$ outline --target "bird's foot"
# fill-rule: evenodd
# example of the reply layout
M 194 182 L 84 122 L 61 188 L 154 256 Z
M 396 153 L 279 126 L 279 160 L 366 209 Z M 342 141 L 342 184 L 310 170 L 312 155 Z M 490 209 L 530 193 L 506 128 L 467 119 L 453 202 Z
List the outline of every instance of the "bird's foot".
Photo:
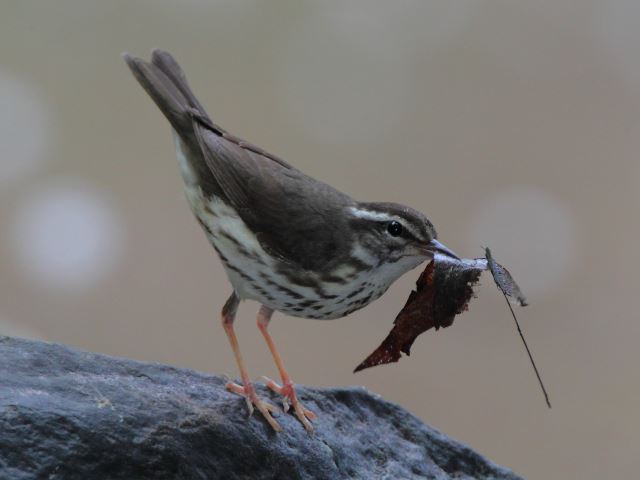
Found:
M 272 416 L 271 413 L 279 411 L 277 407 L 267 402 L 260 399 L 256 394 L 254 386 L 250 383 L 248 383 L 243 386 L 233 382 L 227 382 L 225 388 L 230 391 L 244 397 L 249 411 L 250 417 L 254 412 L 254 405 L 267 421 L 272 428 L 277 432 L 282 431 L 282 427 L 278 423 Z
M 304 407 L 301 402 L 297 398 L 293 384 L 290 382 L 286 382 L 281 386 L 273 380 L 263 375 L 262 379 L 267 387 L 273 391 L 283 396 L 283 406 L 285 413 L 292 407 L 297 417 L 307 431 L 312 431 L 313 428 L 309 420 L 315 420 L 316 414 Z

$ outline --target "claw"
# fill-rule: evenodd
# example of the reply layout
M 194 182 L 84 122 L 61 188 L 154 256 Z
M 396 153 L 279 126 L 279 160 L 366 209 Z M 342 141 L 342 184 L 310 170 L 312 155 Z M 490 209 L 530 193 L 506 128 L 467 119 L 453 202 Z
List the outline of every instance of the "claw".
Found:
M 282 386 L 268 377 L 262 375 L 261 379 L 265 382 L 266 387 L 275 392 L 283 396 L 283 401 L 284 411 L 287 412 L 292 406 L 296 416 L 303 425 L 307 431 L 313 431 L 313 428 L 309 420 L 317 419 L 315 413 L 305 408 L 297 398 L 294 387 L 292 383 L 286 383 Z
M 256 395 L 255 390 L 251 384 L 243 386 L 233 382 L 229 382 L 224 386 L 228 390 L 244 397 L 249 411 L 249 417 L 254 413 L 254 405 L 275 431 L 282 431 L 282 427 L 278 423 L 272 416 L 271 413 L 279 412 L 277 407 L 270 403 L 262 400 Z

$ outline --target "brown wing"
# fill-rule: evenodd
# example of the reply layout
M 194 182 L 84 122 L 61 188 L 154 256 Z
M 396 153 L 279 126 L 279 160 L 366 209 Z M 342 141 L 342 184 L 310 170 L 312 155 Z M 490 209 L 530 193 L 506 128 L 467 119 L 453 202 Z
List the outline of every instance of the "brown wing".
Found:
M 343 233 L 348 230 L 344 220 L 343 209 L 355 203 L 351 198 L 328 185 L 312 178 L 280 161 L 275 161 L 253 149 L 244 148 L 215 131 L 198 119 L 194 119 L 194 130 L 206 163 L 232 206 L 236 209 L 245 223 L 255 232 L 265 249 L 290 262 L 309 270 L 321 269 L 344 253 L 348 253 L 351 239 Z

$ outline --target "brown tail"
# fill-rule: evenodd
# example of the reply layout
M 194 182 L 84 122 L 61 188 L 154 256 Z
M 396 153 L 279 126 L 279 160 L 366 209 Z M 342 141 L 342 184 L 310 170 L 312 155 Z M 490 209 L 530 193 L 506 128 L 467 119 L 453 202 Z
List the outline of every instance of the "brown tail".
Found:
M 208 115 L 191 90 L 189 86 L 183 71 L 173 57 L 168 53 L 154 48 L 150 63 L 126 53 L 122 55 L 135 77 L 166 117 L 174 128 L 180 135 L 193 133 L 192 117 L 195 109 L 201 118 L 209 119 Z

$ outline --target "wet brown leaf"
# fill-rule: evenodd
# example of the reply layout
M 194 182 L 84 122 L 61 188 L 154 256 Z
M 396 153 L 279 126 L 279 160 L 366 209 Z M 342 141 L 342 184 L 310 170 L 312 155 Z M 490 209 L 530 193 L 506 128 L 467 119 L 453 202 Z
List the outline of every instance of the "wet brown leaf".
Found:
M 430 329 L 451 326 L 456 315 L 467 309 L 469 300 L 473 294 L 473 286 L 478 280 L 482 271 L 486 269 L 486 260 L 457 260 L 437 254 L 432 262 L 428 264 L 416 283 L 417 289 L 412 291 L 405 305 L 394 321 L 394 327 L 379 347 L 356 368 L 356 372 L 366 368 L 398 361 L 402 352 L 409 356 L 411 347 L 417 336 Z
M 405 305 L 396 318 L 392 330 L 377 349 L 355 368 L 355 372 L 371 367 L 399 361 L 402 352 L 409 356 L 412 344 L 420 334 L 432 328 L 438 329 L 450 326 L 457 315 L 468 309 L 468 303 L 473 295 L 473 287 L 478 281 L 483 270 L 490 268 L 498 287 L 508 296 L 518 300 L 521 305 L 526 305 L 526 299 L 506 269 L 493 260 L 487 248 L 487 257 L 478 259 L 456 259 L 438 254 L 434 258 L 427 266 L 416 283 L 416 290 L 412 291 Z

